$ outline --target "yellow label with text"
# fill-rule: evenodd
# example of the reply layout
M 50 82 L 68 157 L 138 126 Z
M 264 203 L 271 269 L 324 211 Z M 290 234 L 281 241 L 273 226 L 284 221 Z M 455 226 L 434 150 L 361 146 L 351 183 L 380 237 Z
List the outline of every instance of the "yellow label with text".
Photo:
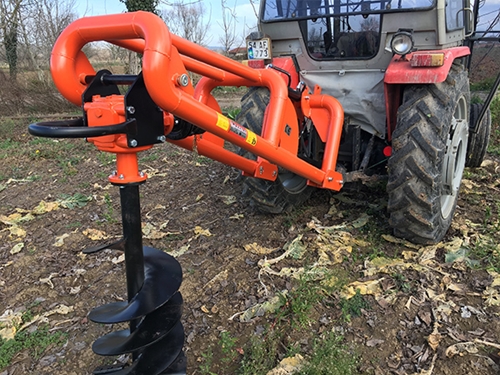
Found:
M 229 120 L 223 115 L 219 113 L 218 112 L 218 117 L 216 125 L 226 131 L 229 129 L 230 125 Z
M 248 131 L 246 139 L 246 142 L 253 146 L 255 146 L 257 143 L 257 135 L 249 130 Z

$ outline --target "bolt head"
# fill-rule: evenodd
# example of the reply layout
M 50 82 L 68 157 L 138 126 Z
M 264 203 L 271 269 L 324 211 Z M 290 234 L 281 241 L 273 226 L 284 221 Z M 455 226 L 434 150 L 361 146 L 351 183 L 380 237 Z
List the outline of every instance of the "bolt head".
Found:
M 133 147 L 137 147 L 138 143 L 137 140 L 133 139 L 130 141 L 130 146 Z
M 124 175 L 122 174 L 120 174 L 118 178 L 121 180 L 125 179 L 124 178 Z
M 127 108 L 126 108 L 128 113 L 130 114 L 134 114 L 135 112 L 135 107 L 131 106 L 127 106 Z
M 333 178 L 332 177 L 328 177 L 328 181 L 331 182 L 333 181 Z
M 181 86 L 185 87 L 189 85 L 189 76 L 186 74 L 182 74 L 178 79 L 178 84 Z
M 160 142 L 164 143 L 166 141 L 166 137 L 163 135 L 159 136 L 157 138 Z

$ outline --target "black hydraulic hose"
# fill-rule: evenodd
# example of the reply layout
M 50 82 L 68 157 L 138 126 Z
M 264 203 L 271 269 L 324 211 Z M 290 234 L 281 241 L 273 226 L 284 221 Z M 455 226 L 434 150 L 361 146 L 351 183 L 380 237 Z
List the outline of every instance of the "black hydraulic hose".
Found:
M 136 124 L 136 119 L 131 119 L 119 124 L 113 125 L 89 127 L 85 126 L 83 118 L 73 120 L 52 121 L 46 122 L 41 122 L 30 124 L 28 128 L 29 133 L 36 136 L 52 138 L 79 138 L 96 137 L 117 134 L 127 134 L 131 132 Z

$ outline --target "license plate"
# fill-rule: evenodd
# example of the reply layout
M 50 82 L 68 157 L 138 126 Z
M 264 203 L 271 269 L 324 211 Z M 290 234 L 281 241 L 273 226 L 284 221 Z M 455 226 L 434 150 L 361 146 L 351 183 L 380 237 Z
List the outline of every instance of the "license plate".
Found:
M 263 38 L 265 39 L 247 41 L 247 45 L 248 59 L 272 59 L 271 50 L 271 42 L 269 38 Z

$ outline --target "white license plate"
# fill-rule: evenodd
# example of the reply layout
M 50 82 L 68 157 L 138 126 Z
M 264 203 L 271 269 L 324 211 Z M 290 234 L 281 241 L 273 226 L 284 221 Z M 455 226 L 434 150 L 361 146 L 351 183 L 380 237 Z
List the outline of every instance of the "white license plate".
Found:
M 248 59 L 272 59 L 271 50 L 271 42 L 269 38 L 263 38 L 265 39 L 247 41 L 247 45 Z

